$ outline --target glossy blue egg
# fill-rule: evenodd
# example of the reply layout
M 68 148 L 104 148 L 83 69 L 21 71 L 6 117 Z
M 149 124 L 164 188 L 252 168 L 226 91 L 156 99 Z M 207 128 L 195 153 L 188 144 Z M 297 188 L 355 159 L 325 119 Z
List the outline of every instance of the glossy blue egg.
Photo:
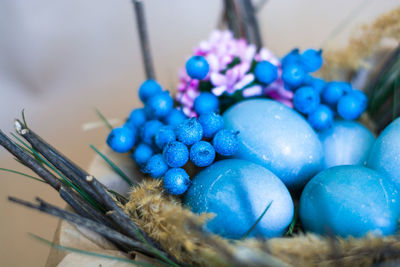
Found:
M 264 99 L 254 99 L 240 102 L 225 112 L 224 116 L 225 127 L 239 132 L 238 136 L 239 142 L 239 148 L 233 157 L 248 160 L 261 165 L 265 167 L 279 177 L 285 184 L 290 189 L 296 190 L 300 188 L 313 176 L 322 169 L 323 150 L 317 135 L 308 123 L 299 113 L 276 101 Z
M 400 118 L 398 118 L 385 128 L 385 129 L 380 135 L 374 144 L 372 148 L 368 159 L 367 166 L 380 172 L 386 175 L 392 179 L 400 188 Z
M 324 168 L 327 168 L 340 165 L 365 165 L 371 148 L 375 140 L 375 138 L 371 131 L 361 124 L 353 121 L 335 121 L 332 127 L 319 133 L 319 137 L 324 149 Z
M 320 234 L 332 234 L 344 237 L 350 236 L 357 237 L 363 236 L 369 232 L 372 232 L 377 235 L 390 235 L 395 233 L 398 229 L 398 221 L 400 214 L 400 195 L 395 184 L 387 177 L 371 169 L 361 166 L 347 166 L 338 166 L 330 168 L 318 174 L 306 185 L 301 196 L 300 203 L 299 213 L 302 225 L 307 231 L 311 231 Z
M 192 185 L 186 193 L 184 197 L 184 202 L 193 212 L 200 213 L 213 213 L 217 215 L 206 224 L 206 228 L 210 231 L 227 238 L 238 239 L 244 237 L 260 217 L 262 218 L 248 236 L 265 237 L 263 238 L 280 236 L 284 234 L 293 217 L 293 202 L 287 189 L 283 183 L 272 173 L 263 167 L 245 160 L 234 159 L 220 160 L 197 174 L 192 181 Z

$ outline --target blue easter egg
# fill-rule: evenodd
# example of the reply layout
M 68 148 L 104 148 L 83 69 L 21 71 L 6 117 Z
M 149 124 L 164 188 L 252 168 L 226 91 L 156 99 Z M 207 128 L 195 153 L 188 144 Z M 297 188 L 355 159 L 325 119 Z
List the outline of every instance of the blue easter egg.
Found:
M 319 137 L 324 150 L 324 168 L 327 168 L 340 165 L 365 165 L 370 150 L 375 140 L 374 136 L 366 127 L 359 123 L 352 121 L 335 121 L 332 127 L 319 133 Z
M 251 161 L 265 167 L 279 177 L 289 189 L 294 190 L 300 189 L 313 176 L 322 169 L 323 149 L 317 135 L 308 123 L 299 113 L 276 101 L 265 99 L 254 99 L 240 102 L 227 110 L 223 116 L 226 128 L 238 131 L 239 147 L 234 157 Z
M 380 135 L 374 144 L 372 148 L 368 159 L 367 166 L 380 172 L 391 178 L 400 188 L 400 118 L 396 118 L 389 126 L 388 125 Z
M 219 161 L 201 171 L 195 176 L 189 189 L 184 196 L 184 202 L 194 213 L 213 213 L 217 215 L 206 224 L 206 228 L 210 231 L 227 238 L 240 239 L 246 235 L 259 218 L 261 218 L 254 228 L 247 236 L 266 237 L 273 237 L 280 236 L 284 234 L 293 217 L 294 208 L 292 199 L 285 185 L 272 173 L 263 167 L 245 160 L 233 159 L 228 159 Z
M 300 203 L 299 213 L 302 224 L 305 230 L 314 232 L 318 234 L 332 234 L 344 237 L 350 236 L 357 237 L 361 237 L 370 232 L 379 235 L 390 235 L 396 233 L 398 226 L 398 220 L 400 216 L 400 195 L 395 184 L 385 176 L 371 169 L 361 166 L 338 166 L 330 168 L 316 175 L 305 187 L 301 196 Z

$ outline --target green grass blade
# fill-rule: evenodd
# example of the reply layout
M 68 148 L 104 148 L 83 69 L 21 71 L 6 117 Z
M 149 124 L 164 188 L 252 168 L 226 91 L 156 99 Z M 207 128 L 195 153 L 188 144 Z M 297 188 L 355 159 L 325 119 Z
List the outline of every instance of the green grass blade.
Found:
M 115 256 L 89 251 L 84 250 L 70 247 L 64 246 L 57 244 L 38 236 L 34 234 L 30 233 L 31 236 L 35 239 L 45 244 L 57 249 L 62 250 L 68 251 L 85 255 L 101 258 L 112 260 L 120 261 L 121 262 L 130 263 L 134 265 L 146 267 L 156 267 L 156 265 L 140 261 L 132 260 Z
M 128 202 L 128 199 L 124 196 L 113 190 L 109 189 L 107 189 L 108 192 L 114 195 L 114 196 L 123 200 L 126 202 Z
M 3 168 L 0 167 L 0 171 L 2 171 L 18 174 L 29 178 L 40 182 L 48 184 L 47 183 L 47 182 L 42 180 L 39 178 L 29 175 L 25 173 L 14 170 Z
M 399 91 L 400 83 L 400 76 L 398 76 L 395 81 L 394 84 L 393 101 L 393 113 L 392 118 L 393 120 L 400 116 L 400 89 Z
M 264 210 L 261 215 L 260 215 L 256 221 L 251 227 L 244 235 L 242 238 L 243 239 L 247 238 L 252 231 L 254 230 L 257 225 L 265 215 L 268 210 L 272 204 L 274 202 L 272 201 L 271 200 Z
M 98 150 L 94 145 L 90 144 L 90 148 L 94 150 L 97 154 L 101 156 L 112 169 L 130 186 L 133 186 L 133 184 L 129 177 L 112 161 L 105 155 Z
M 23 108 L 22 113 L 22 117 L 25 127 L 28 128 L 28 125 L 26 121 L 25 115 L 25 111 Z
M 106 118 L 100 111 L 100 110 L 96 108 L 96 110 L 95 108 L 96 113 L 99 117 L 110 130 L 114 129 L 113 128 L 113 127 Z
M 294 215 L 292 221 L 289 226 L 288 230 L 285 234 L 285 236 L 291 236 L 293 234 L 294 228 L 296 224 L 298 215 L 298 206 L 296 206 L 294 211 Z

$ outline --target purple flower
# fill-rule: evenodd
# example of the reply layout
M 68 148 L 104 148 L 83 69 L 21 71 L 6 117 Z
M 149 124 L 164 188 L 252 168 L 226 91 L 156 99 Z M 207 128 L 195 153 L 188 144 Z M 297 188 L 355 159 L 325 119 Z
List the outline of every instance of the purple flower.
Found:
M 241 89 L 244 98 L 265 95 L 292 107 L 293 92 L 286 90 L 281 77 L 282 72 L 280 60 L 267 48 L 261 48 L 257 54 L 256 45 L 248 44 L 245 39 L 235 39 L 230 31 L 215 30 L 210 35 L 208 40 L 202 41 L 194 49 L 192 54 L 204 56 L 208 62 L 210 67 L 209 75 L 202 81 L 209 82 L 215 87 L 210 91 L 217 96 L 224 94 L 230 95 Z M 200 93 L 198 88 L 200 83 L 198 80 L 191 80 L 186 73 L 185 69 L 181 69 L 179 76 L 179 82 L 177 88 L 176 100 L 182 104 L 182 110 L 186 115 L 191 117 L 196 115 L 193 109 L 193 104 L 195 99 Z M 278 79 L 266 87 L 255 82 L 254 74 L 249 71 L 254 61 L 262 61 L 264 60 L 268 61 L 278 67 Z

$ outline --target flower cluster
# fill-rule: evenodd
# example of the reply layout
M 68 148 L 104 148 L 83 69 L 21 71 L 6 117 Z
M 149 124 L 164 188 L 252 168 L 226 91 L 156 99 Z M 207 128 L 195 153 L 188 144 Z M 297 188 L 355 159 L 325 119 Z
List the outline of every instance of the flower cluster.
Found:
M 203 41 L 194 49 L 193 54 L 199 56 L 203 56 L 209 64 L 210 69 L 206 78 L 201 81 L 190 78 L 183 67 L 179 74 L 179 82 L 177 89 L 176 99 L 182 106 L 183 112 L 189 117 L 197 116 L 193 109 L 194 101 L 201 91 L 210 91 L 218 97 L 225 95 L 230 96 L 239 92 L 243 98 L 265 95 L 292 107 L 293 92 L 286 90 L 281 77 L 282 72 L 280 60 L 267 48 L 261 48 L 258 52 L 255 45 L 247 43 L 246 39 L 235 39 L 230 31 L 214 30 L 207 41 Z M 261 61 L 267 61 L 278 67 L 278 78 L 267 86 L 257 82 L 253 70 L 256 63 Z

